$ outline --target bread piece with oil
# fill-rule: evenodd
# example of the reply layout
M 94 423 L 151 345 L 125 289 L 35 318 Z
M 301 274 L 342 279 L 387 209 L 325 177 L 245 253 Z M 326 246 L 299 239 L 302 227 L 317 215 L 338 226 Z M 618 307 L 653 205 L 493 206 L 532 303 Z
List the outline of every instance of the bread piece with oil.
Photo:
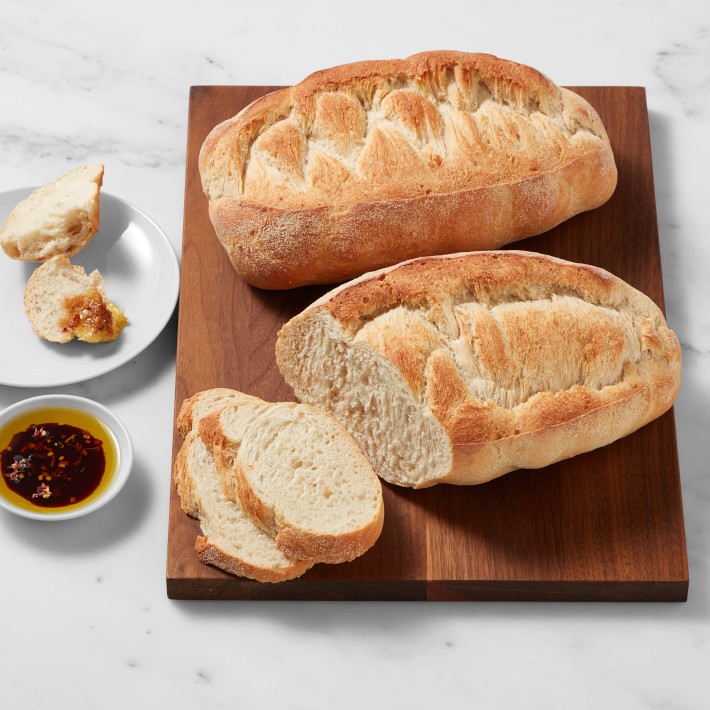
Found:
M 210 131 L 200 150 L 199 169 L 213 227 L 237 272 L 249 283 L 265 289 L 284 289 L 302 285 L 339 282 L 406 259 L 427 255 L 490 249 L 546 231 L 577 214 L 604 204 L 616 188 L 617 170 L 607 134 L 595 109 L 577 94 L 558 86 L 534 68 L 485 54 L 439 51 L 418 54 L 403 60 L 357 62 L 318 72 L 296 85 L 262 97 Z
M 38 188 L 15 207 L 7 218 L 0 232 L 0 242 L 6 254 L 12 258 L 27 261 L 45 261 L 57 255 L 71 257 L 85 247 L 99 230 L 100 210 L 100 190 L 103 181 L 104 165 L 98 164 L 79 167 L 65 174 L 52 183 Z
M 418 488 L 440 483 L 478 484 L 519 468 L 539 468 L 605 445 L 631 433 L 667 411 L 674 402 L 680 383 L 681 353 L 677 336 L 668 328 L 661 310 L 647 296 L 600 268 L 527 252 L 491 251 L 418 259 L 366 275 L 333 290 L 283 326 L 276 344 L 277 365 L 299 399 L 329 411 L 351 433 L 380 475 L 394 484 Z
M 24 306 L 26 314 L 35 332 L 42 338 L 52 342 L 65 343 L 75 338 L 90 343 L 110 342 L 117 339 L 128 321 L 120 307 L 105 298 L 103 278 L 97 269 L 89 274 L 80 266 L 71 264 L 68 258 L 56 255 L 34 270 L 27 284 L 24 295 Z

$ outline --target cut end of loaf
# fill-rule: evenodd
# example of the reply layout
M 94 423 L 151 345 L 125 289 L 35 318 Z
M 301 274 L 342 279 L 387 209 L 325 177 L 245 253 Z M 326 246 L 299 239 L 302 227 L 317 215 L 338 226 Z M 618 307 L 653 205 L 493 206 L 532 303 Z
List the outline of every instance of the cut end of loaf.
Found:
M 366 343 L 351 345 L 339 324 L 324 311 L 308 317 L 297 317 L 290 322 L 277 341 L 276 355 L 279 368 L 301 401 L 323 408 L 344 424 L 381 478 L 393 484 L 411 487 L 426 487 L 440 480 L 451 469 L 451 449 L 441 426 L 433 416 L 424 412 L 395 368 Z
M 37 189 L 15 207 L 8 217 L 0 232 L 0 242 L 6 254 L 12 258 L 27 261 L 45 261 L 57 255 L 71 257 L 86 246 L 98 231 L 100 215 L 100 190 L 103 180 L 104 166 L 100 164 L 80 167 L 67 173 L 51 183 Z

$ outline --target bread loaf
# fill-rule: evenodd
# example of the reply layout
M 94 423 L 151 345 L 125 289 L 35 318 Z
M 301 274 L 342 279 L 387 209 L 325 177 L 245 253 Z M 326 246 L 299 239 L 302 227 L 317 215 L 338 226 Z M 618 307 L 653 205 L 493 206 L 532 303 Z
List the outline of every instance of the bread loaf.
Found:
M 26 314 L 35 332 L 42 338 L 52 342 L 65 343 L 75 338 L 90 343 L 100 343 L 116 340 L 128 322 L 121 308 L 105 298 L 103 278 L 97 269 L 88 274 L 81 266 L 71 264 L 67 257 L 55 256 L 45 262 L 32 273 L 24 292 L 24 306 Z
M 300 400 L 329 410 L 351 433 L 380 475 L 390 483 L 423 488 L 437 483 L 480 484 L 517 468 L 538 468 L 605 445 L 635 431 L 670 408 L 678 392 L 681 361 L 679 342 L 650 298 L 604 270 L 538 254 L 510 251 L 491 251 L 418 259 L 361 277 L 330 292 L 282 327 L 276 345 L 277 366 Z
M 234 266 L 247 282 L 265 289 L 283 289 L 305 284 L 334 283 L 412 257 L 497 247 L 545 231 L 576 214 L 603 204 L 615 190 L 617 173 L 609 141 L 597 113 L 585 100 L 529 67 L 487 55 L 444 51 L 422 53 L 404 60 L 360 62 L 315 73 L 298 85 L 266 95 L 211 131 L 200 150 L 199 169 L 212 223 Z
M 348 433 L 326 413 L 306 405 L 291 403 L 267 403 L 255 397 L 225 404 L 216 412 L 201 420 L 199 431 L 204 442 L 213 448 L 223 491 L 228 498 L 238 501 L 250 517 L 275 538 L 277 546 L 289 556 L 320 562 L 335 563 L 349 561 L 361 555 L 375 543 L 382 530 L 384 510 L 380 482 L 369 464 Z
M 77 168 L 63 175 L 55 181 L 36 189 L 13 209 L 0 231 L 0 244 L 9 257 L 26 261 L 45 261 L 57 255 L 71 257 L 87 245 L 98 231 L 100 214 L 100 190 L 103 181 L 104 165 L 96 164 Z

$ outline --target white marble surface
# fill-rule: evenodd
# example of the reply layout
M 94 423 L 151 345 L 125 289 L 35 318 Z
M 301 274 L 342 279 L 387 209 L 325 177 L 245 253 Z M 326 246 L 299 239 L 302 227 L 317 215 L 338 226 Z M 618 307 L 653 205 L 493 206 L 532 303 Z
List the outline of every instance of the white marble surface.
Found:
M 89 1 L 1 0 L 0 13 L 0 190 L 47 181 L 80 162 L 103 161 L 106 167 L 105 189 L 139 206 L 161 225 L 180 252 L 188 90 L 192 84 L 287 84 L 317 69 L 355 59 L 396 57 L 435 47 L 489 52 L 536 66 L 561 84 L 643 85 L 648 93 L 668 320 L 684 344 L 684 379 L 676 410 L 691 577 L 689 601 L 684 604 L 507 604 L 179 603 L 166 599 L 164 578 L 174 377 L 175 318 L 150 349 L 109 376 L 57 390 L 87 396 L 105 404 L 127 423 L 135 443 L 136 465 L 126 489 L 107 508 L 84 519 L 60 524 L 43 524 L 0 514 L 1 583 L 0 588 L 0 705 L 4 708 L 259 707 L 316 708 L 371 706 L 390 692 L 408 707 L 582 708 L 702 710 L 709 707 L 710 627 L 710 483 L 706 473 L 710 452 L 710 296 L 707 289 L 710 219 L 706 167 L 710 162 L 710 15 L 705 0 L 676 1 L 604 0 L 587 4 L 552 1 L 493 3 L 364 0 L 341 8 L 330 2 L 122 2 L 109 5 Z M 0 407 L 37 393 L 33 390 L 0 387 Z

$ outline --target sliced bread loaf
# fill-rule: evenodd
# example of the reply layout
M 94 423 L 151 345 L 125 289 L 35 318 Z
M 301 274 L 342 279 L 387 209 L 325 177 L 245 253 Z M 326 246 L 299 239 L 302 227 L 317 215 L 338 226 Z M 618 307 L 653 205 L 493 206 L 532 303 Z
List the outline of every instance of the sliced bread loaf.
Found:
M 0 232 L 0 243 L 7 255 L 12 258 L 27 261 L 44 261 L 56 255 L 71 256 L 75 254 L 92 240 L 99 227 L 100 205 L 100 189 L 103 181 L 104 165 L 98 164 L 80 167 L 65 174 L 53 182 L 37 189 L 15 207 L 6 220 Z
M 115 304 L 105 299 L 103 279 L 97 269 L 88 275 L 81 266 L 73 265 L 65 256 L 54 256 L 34 271 L 27 284 L 24 295 L 25 312 L 35 332 L 41 337 L 52 342 L 65 343 L 75 338 L 92 343 L 107 342 L 117 339 L 128 321 L 122 310 Z
M 616 441 L 659 417 L 672 406 L 680 384 L 681 350 L 660 309 L 645 295 L 603 269 L 528 252 L 493 251 L 417 259 L 369 274 L 332 290 L 282 327 L 276 346 L 277 365 L 299 399 L 329 411 L 350 431 L 380 475 L 393 484 L 419 488 L 441 483 L 479 484 L 518 468 L 540 468 Z
M 381 485 L 377 476 L 351 437 L 340 424 L 323 411 L 307 405 L 291 403 L 266 403 L 254 397 L 239 403 L 229 403 L 200 422 L 200 435 L 207 444 L 212 446 L 226 496 L 239 500 L 246 511 L 265 530 L 274 535 L 279 548 L 291 556 L 329 563 L 345 562 L 360 556 L 375 543 L 381 533 L 384 514 Z
M 279 582 L 299 577 L 312 566 L 313 562 L 292 558 L 283 553 L 276 544 L 273 537 L 255 525 L 238 502 L 230 501 L 223 495 L 212 455 L 195 431 L 189 431 L 176 458 L 174 470 L 174 479 L 184 512 L 199 519 L 203 535 L 198 537 L 195 544 L 195 551 L 202 562 L 219 568 L 229 573 L 263 582 Z

